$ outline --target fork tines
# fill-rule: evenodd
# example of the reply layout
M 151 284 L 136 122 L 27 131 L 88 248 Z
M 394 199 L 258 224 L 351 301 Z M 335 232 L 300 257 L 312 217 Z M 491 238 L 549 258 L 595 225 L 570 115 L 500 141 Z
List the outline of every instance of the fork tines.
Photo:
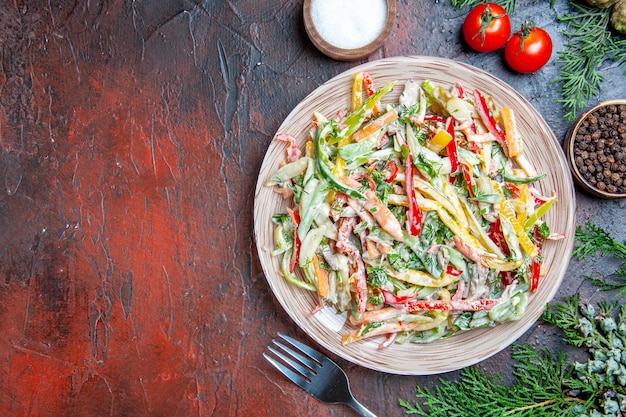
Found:
M 264 357 L 293 382 L 302 387 L 310 382 L 311 377 L 317 374 L 318 370 L 321 366 L 321 361 L 323 357 L 320 353 L 290 337 L 279 333 L 278 336 L 286 343 L 282 343 L 274 339 L 268 349 L 275 357 L 263 353 Z M 297 351 L 292 349 L 293 346 Z

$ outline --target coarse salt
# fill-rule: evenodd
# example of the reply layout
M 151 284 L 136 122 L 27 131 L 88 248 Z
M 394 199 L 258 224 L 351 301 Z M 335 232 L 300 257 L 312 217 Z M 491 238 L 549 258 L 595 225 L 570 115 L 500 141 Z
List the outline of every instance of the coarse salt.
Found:
M 387 0 L 311 0 L 311 15 L 313 23 L 319 34 L 329 43 L 341 49 L 356 49 L 372 43 L 383 31 L 387 20 Z

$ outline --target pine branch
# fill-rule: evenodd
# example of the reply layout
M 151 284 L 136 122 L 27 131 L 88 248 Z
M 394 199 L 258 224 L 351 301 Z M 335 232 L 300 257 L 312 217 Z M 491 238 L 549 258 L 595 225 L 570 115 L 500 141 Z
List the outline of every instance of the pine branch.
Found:
M 602 332 L 600 326 L 603 322 L 605 317 L 611 316 L 614 308 L 605 302 L 598 303 L 602 319 L 596 318 L 596 310 L 592 305 L 581 303 L 579 294 L 565 298 L 564 303 L 558 303 L 547 307 L 541 318 L 545 321 L 562 329 L 565 334 L 564 341 L 576 347 L 601 348 L 610 348 L 610 342 Z
M 577 244 L 572 254 L 580 260 L 584 259 L 588 256 L 600 251 L 602 256 L 610 255 L 618 259 L 626 259 L 626 242 L 622 243 L 617 241 L 604 229 L 591 223 L 587 222 L 584 230 L 581 226 L 577 226 L 576 230 L 575 239 Z
M 620 266 L 620 267 L 615 273 L 602 278 L 585 275 L 585 278 L 601 289 L 603 291 L 615 291 L 619 290 L 616 296 L 618 297 L 622 296 L 626 294 L 626 262 Z
M 626 259 L 626 242 L 622 243 L 616 241 L 605 229 L 587 222 L 585 231 L 581 226 L 577 226 L 575 236 L 576 246 L 572 254 L 580 260 L 598 252 L 604 257 L 608 255 L 616 259 Z M 597 277 L 585 276 L 585 278 L 597 285 L 601 290 L 606 291 L 619 290 L 617 297 L 626 294 L 626 262 L 620 266 L 616 272 L 602 279 Z
M 470 417 L 503 417 L 507 416 L 526 417 L 554 417 L 566 415 L 571 411 L 578 410 L 584 407 L 585 400 L 568 395 L 562 388 L 572 384 L 571 377 L 567 370 L 566 357 L 560 353 L 555 358 L 549 350 L 537 352 L 530 344 L 513 346 L 513 358 L 516 362 L 514 374 L 517 380 L 510 386 L 505 385 L 499 376 L 491 375 L 476 367 L 465 368 L 461 372 L 461 381 L 455 384 L 442 379 L 433 392 L 426 388 L 418 386 L 416 396 L 419 401 L 414 405 L 400 399 L 400 405 L 404 407 L 406 413 L 420 416 L 441 417 L 457 416 Z
M 564 50 L 558 52 L 559 57 L 556 62 L 560 65 L 560 77 L 555 81 L 561 83 L 562 99 L 558 100 L 566 110 L 565 119 L 575 120 L 579 111 L 587 106 L 587 100 L 598 95 L 601 90 L 604 79 L 600 71 L 600 65 L 608 60 L 620 63 L 626 58 L 626 38 L 616 38 L 609 28 L 609 20 L 611 8 L 594 8 L 575 1 L 569 1 L 570 13 L 557 18 L 558 22 L 566 23 L 568 28 L 561 32 L 569 38 Z

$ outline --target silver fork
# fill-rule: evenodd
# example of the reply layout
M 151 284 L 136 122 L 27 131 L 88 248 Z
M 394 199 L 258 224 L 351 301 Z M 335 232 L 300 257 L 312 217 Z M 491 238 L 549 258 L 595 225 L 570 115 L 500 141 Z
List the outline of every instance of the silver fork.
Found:
M 293 382 L 319 400 L 331 404 L 343 403 L 348 405 L 365 417 L 375 417 L 377 416 L 359 403 L 354 397 L 351 392 L 348 379 L 344 371 L 334 362 L 329 358 L 295 339 L 279 333 L 278 335 L 286 344 L 274 339 L 268 349 L 275 357 L 263 353 L 264 357 L 282 373 Z

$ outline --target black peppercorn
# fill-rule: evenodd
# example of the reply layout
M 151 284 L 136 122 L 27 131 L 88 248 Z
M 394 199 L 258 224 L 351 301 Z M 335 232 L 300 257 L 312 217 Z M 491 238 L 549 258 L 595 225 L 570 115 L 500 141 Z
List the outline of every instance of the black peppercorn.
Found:
M 619 105 L 611 104 L 596 109 L 589 113 L 579 124 L 578 130 L 572 138 L 572 162 L 584 180 L 602 192 L 626 194 L 626 105 Z
M 616 185 L 622 185 L 620 184 L 624 181 L 621 178 L 620 174 L 616 172 L 615 171 L 612 175 L 611 173 L 611 178 L 612 182 Z

